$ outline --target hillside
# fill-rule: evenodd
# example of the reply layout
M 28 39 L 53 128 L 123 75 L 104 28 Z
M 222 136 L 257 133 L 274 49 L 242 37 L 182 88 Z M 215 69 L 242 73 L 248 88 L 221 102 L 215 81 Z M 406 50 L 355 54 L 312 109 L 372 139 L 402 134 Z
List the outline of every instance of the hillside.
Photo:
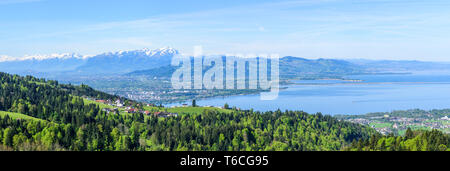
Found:
M 45 120 L 40 119 L 36 118 L 26 115 L 23 114 L 10 112 L 0 111 L 0 117 L 5 117 L 7 116 L 13 119 L 20 119 L 27 120 L 40 121 L 44 121 L 45 123 Z
M 364 67 L 359 66 L 344 60 L 328 59 L 321 59 L 313 60 L 296 57 L 287 56 L 280 59 L 280 77 L 285 79 L 298 78 L 309 79 L 328 77 L 336 77 L 338 78 L 345 75 L 354 74 L 358 74 L 366 72 Z
M 43 79 L 38 79 L 30 76 L 24 77 L 16 75 L 11 75 L 4 73 L 0 73 L 1 82 L 0 97 L 0 111 L 7 111 L 19 113 L 46 120 L 60 122 L 70 120 L 73 114 L 84 115 L 84 112 L 94 107 L 87 108 L 82 102 L 81 96 L 86 96 L 107 99 L 120 99 L 120 97 L 111 95 L 97 91 L 85 85 L 77 86 L 62 84 L 60 84 L 56 81 L 47 81 Z
M 359 66 L 343 60 L 327 59 L 321 59 L 313 60 L 296 57 L 287 56 L 280 59 L 280 79 L 305 78 L 312 78 L 333 77 L 337 77 L 352 74 L 365 73 L 364 67 Z M 178 67 L 172 66 L 167 65 L 145 70 L 136 70 L 125 75 L 130 76 L 144 76 L 162 78 L 170 78 L 172 74 Z M 208 68 L 204 68 L 204 71 L 210 69 Z M 224 73 L 226 73 L 225 66 L 224 68 Z
M 151 69 L 142 70 L 138 70 L 125 74 L 128 76 L 144 76 L 152 78 L 156 77 L 157 78 L 164 78 L 169 79 L 176 70 L 179 67 L 176 67 L 168 65 L 169 66 L 163 66 Z
M 373 129 L 357 124 L 338 120 L 332 116 L 312 115 L 297 111 L 278 111 L 262 113 L 249 111 L 219 110 L 212 108 L 157 108 L 161 111 L 175 110 L 186 114 L 175 117 L 162 117 L 148 116 L 138 113 L 124 115 L 105 112 L 99 104 L 86 102 L 81 96 L 94 97 L 105 99 L 113 99 L 118 97 L 96 91 L 87 86 L 77 86 L 60 84 L 54 81 L 47 81 L 29 76 L 25 77 L 0 73 L 1 82 L 0 97 L 0 111 L 7 111 L 40 119 L 50 122 L 37 122 L 33 119 L 25 119 L 0 116 L 0 141 L 2 145 L 0 149 L 27 150 L 73 150 L 77 151 L 142 150 L 290 150 L 337 150 L 355 140 L 369 138 L 372 134 L 377 134 Z
M 383 136 L 377 135 L 373 136 L 368 139 L 363 140 L 355 141 L 349 146 L 344 148 L 343 150 L 348 151 L 450 151 L 450 134 L 445 134 L 437 130 L 426 131 L 422 130 L 414 131 L 408 129 L 403 137 L 399 136 L 396 136 L 392 134 Z

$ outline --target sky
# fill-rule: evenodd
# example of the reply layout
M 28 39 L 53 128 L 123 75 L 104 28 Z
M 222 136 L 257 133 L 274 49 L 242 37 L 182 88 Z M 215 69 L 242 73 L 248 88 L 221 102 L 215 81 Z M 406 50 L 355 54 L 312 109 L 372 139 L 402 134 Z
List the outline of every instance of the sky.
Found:
M 85 55 L 93 55 L 105 52 L 147 48 L 152 49 L 170 46 L 183 52 L 191 52 L 195 46 L 202 46 L 205 54 L 259 54 L 276 53 L 282 56 L 294 56 L 308 58 L 371 59 L 442 61 L 450 61 L 450 1 L 446 0 L 282 0 L 161 0 L 25 0 L 0 0 L 0 55 L 16 57 L 27 55 L 63 53 L 79 53 Z

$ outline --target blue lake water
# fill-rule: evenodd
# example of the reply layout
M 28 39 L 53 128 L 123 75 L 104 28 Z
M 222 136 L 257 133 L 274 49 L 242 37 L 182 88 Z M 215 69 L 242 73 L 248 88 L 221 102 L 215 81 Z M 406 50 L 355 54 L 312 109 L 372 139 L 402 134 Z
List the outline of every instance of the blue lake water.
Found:
M 264 101 L 260 100 L 259 94 L 212 98 L 203 100 L 198 100 L 197 104 L 204 106 L 223 106 L 226 102 L 231 106 L 235 106 L 244 109 L 252 109 L 262 111 L 275 110 L 279 109 L 284 110 L 302 110 L 309 113 L 321 112 L 324 114 L 363 114 L 373 112 L 387 112 L 395 110 L 415 109 L 416 108 L 428 110 L 429 109 L 437 109 L 450 108 L 450 73 L 416 73 L 408 75 L 362 75 L 348 76 L 347 79 L 359 79 L 363 81 L 359 82 L 353 82 L 338 80 L 303 80 L 295 81 L 296 85 L 289 85 L 287 89 L 280 91 L 278 98 L 276 100 Z

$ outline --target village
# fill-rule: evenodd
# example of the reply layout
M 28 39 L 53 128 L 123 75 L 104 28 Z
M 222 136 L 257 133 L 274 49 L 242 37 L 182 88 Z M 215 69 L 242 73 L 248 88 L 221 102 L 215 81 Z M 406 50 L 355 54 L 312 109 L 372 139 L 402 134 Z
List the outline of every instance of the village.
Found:
M 147 116 L 164 117 L 162 118 L 169 117 L 174 117 L 178 116 L 178 113 L 174 113 L 163 111 L 159 111 L 157 106 L 155 104 L 147 103 L 146 104 L 127 101 L 127 102 L 121 101 L 123 100 L 118 99 L 114 101 L 115 100 L 106 99 L 108 100 L 101 99 L 97 99 L 89 97 L 82 97 L 89 101 L 97 103 L 97 104 L 101 104 L 100 107 L 101 109 L 109 114 L 122 114 L 120 113 L 131 114 L 140 113 L 145 115 Z
M 124 101 L 120 99 L 113 100 L 109 99 L 100 99 L 84 96 L 82 98 L 86 100 L 84 102 L 97 104 L 103 111 L 109 114 L 131 114 L 140 113 L 146 116 L 152 116 L 165 118 L 170 117 L 176 117 L 182 114 L 197 113 L 201 113 L 205 110 L 211 110 L 228 113 L 232 111 L 244 111 L 239 108 L 233 107 L 229 107 L 227 103 L 222 106 L 197 106 L 195 100 L 192 101 L 192 104 L 185 103 L 168 107 L 161 105 L 152 104 L 152 103 L 139 102 L 128 100 Z
M 375 117 L 365 118 L 357 118 L 347 119 L 348 121 L 365 125 L 367 125 L 375 129 L 379 132 L 385 135 L 388 134 L 397 132 L 398 133 L 404 132 L 407 128 L 418 129 L 428 129 L 426 130 L 436 129 L 440 130 L 444 132 L 450 133 L 450 118 L 447 116 L 435 118 L 428 114 L 423 117 L 415 118 L 406 117 L 392 116 L 387 115 Z

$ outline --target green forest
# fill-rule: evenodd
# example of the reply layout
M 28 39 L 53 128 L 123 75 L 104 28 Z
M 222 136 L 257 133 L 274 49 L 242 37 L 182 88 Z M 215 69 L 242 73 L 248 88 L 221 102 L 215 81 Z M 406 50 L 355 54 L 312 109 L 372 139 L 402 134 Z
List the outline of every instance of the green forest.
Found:
M 390 135 L 383 136 L 370 127 L 345 121 L 341 121 L 334 117 L 320 114 L 309 114 L 299 111 L 275 111 L 262 113 L 253 111 L 239 111 L 223 112 L 216 110 L 204 110 L 200 113 L 185 114 L 175 117 L 164 118 L 138 113 L 125 115 L 109 113 L 101 110 L 100 106 L 94 103 L 85 104 L 83 97 L 92 97 L 102 99 L 120 99 L 126 101 L 131 101 L 126 99 L 94 90 L 86 85 L 77 86 L 73 85 L 60 84 L 56 81 L 0 73 L 1 86 L 0 91 L 0 150 L 53 151 L 200 151 L 318 151 L 353 150 L 363 151 L 378 150 L 449 150 L 450 144 L 450 139 L 448 135 L 438 131 L 408 131 L 404 137 Z
M 441 132 L 437 130 L 428 131 L 418 130 L 412 131 L 411 129 L 407 129 L 405 136 L 395 136 L 392 134 L 385 136 L 381 136 L 376 134 L 372 135 L 369 139 L 361 139 L 357 141 L 352 142 L 352 144 L 343 150 L 350 151 L 450 151 L 450 136 Z

